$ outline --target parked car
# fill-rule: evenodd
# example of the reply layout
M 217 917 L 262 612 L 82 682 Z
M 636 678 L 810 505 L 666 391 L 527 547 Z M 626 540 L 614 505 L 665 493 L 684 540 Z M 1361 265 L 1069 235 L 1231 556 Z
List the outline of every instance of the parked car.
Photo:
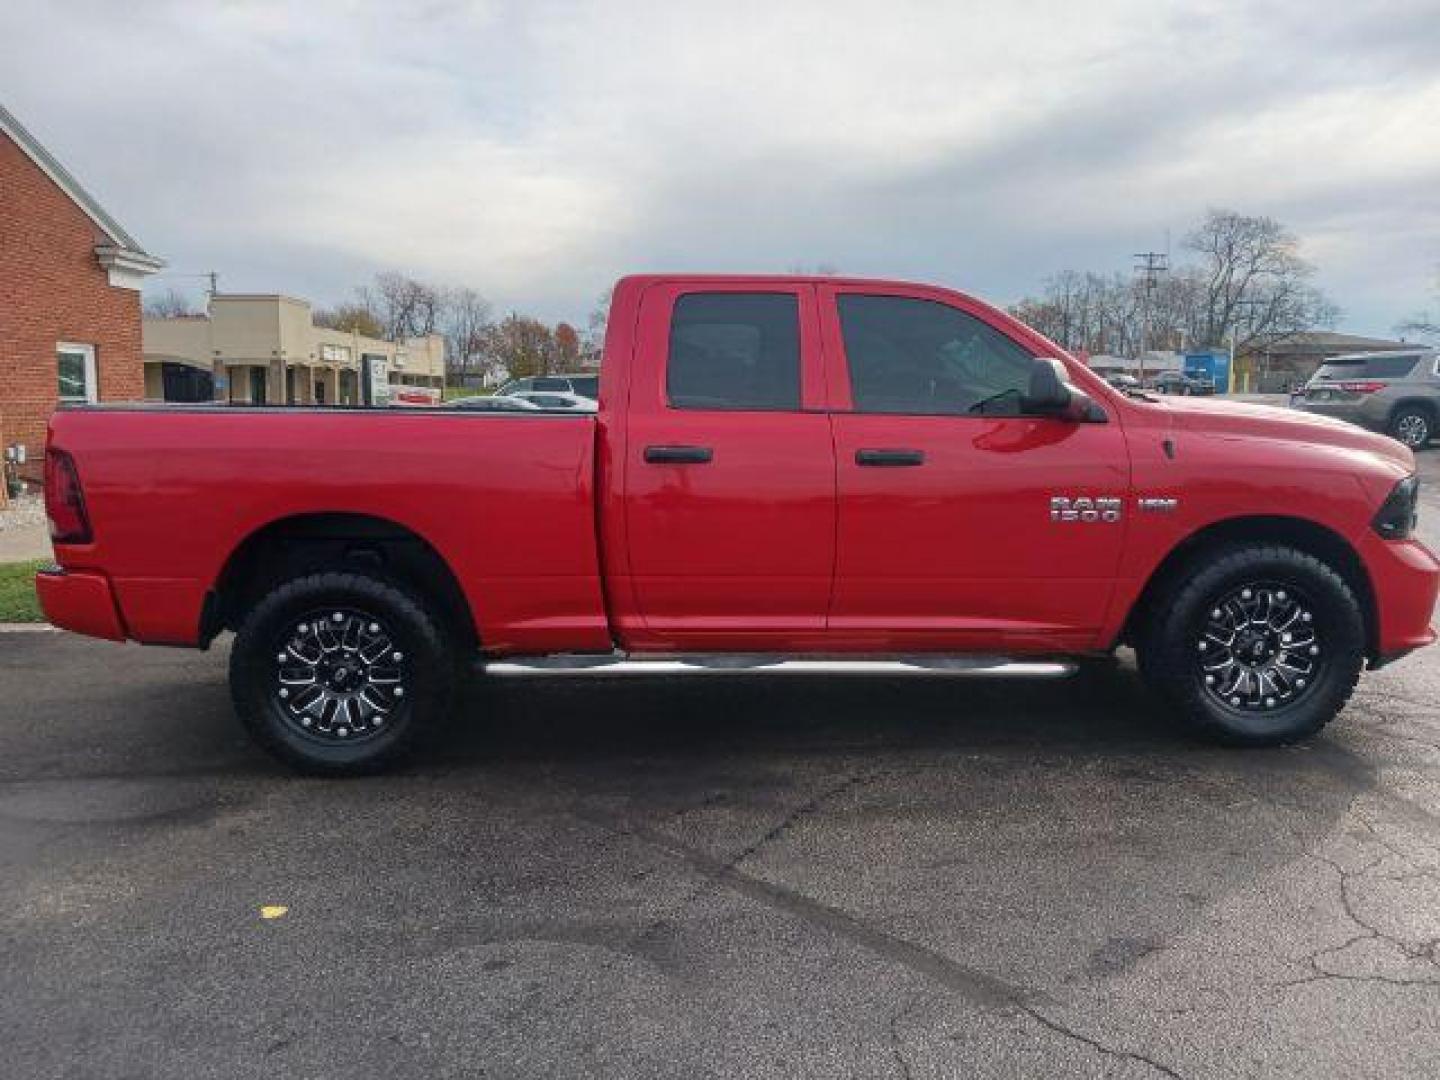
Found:
M 1117 389 L 1124 391 L 1137 391 L 1143 388 L 1139 378 L 1123 373 L 1113 373 L 1105 377 L 1106 382 Z
M 1163 372 L 1156 375 L 1150 382 L 1150 386 L 1159 393 L 1186 396 L 1214 395 L 1216 389 L 1214 381 L 1210 378 L 1182 372 Z
M 437 388 L 391 384 L 389 404 L 395 407 L 436 407 L 442 403 L 442 392 Z
M 592 373 L 577 373 L 528 377 L 512 380 L 499 388 L 496 393 L 508 395 L 530 391 L 571 393 L 594 400 L 599 400 L 599 375 Z
M 595 412 L 598 406 L 595 399 L 568 392 L 547 392 L 518 390 L 512 392 L 509 396 L 528 402 L 539 408 L 553 410 L 559 409 L 586 412 Z
M 540 411 L 540 406 L 530 401 L 517 397 L 502 395 L 485 396 L 479 395 L 453 399 L 445 403 L 449 407 L 480 411 Z
M 574 409 L 521 414 L 457 409 L 300 411 L 200 405 L 159 411 L 123 405 L 62 409 L 51 421 L 44 488 L 58 567 L 38 574 L 40 603 L 54 625 L 103 638 L 202 648 L 231 629 L 230 682 L 238 716 L 257 741 L 297 768 L 329 775 L 374 770 L 397 761 L 447 717 L 461 673 L 478 658 L 488 677 L 751 671 L 910 675 L 1065 675 L 1076 658 L 1134 645 L 1146 683 L 1198 732 L 1232 744 L 1281 744 L 1316 733 L 1344 706 L 1361 673 L 1430 643 L 1440 561 L 1413 536 L 1419 494 L 1413 452 L 1393 439 L 1295 411 L 1124 395 L 1001 310 L 945 288 L 841 278 L 637 276 L 615 286 L 599 416 Z
M 1375 431 L 1386 433 L 1413 449 L 1423 449 L 1440 431 L 1440 351 L 1425 348 L 1335 357 L 1323 363 L 1291 404 L 1304 411 L 1343 419 Z

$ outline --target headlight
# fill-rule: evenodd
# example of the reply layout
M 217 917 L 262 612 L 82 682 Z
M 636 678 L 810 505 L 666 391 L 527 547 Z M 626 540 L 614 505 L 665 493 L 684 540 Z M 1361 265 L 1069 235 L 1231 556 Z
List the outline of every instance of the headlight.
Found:
M 1396 485 L 1372 521 L 1372 526 L 1379 535 L 1388 540 L 1400 540 L 1410 536 L 1416 525 L 1418 517 L 1419 475 L 1411 475 Z

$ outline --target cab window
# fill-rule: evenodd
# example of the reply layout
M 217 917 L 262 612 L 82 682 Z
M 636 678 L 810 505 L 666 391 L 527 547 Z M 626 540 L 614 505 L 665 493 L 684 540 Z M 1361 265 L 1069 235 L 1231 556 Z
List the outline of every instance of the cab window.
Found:
M 672 407 L 684 409 L 742 410 L 798 410 L 800 406 L 800 358 L 798 297 L 792 293 L 695 293 L 678 296 L 672 314 L 667 367 L 667 396 Z
M 943 303 L 917 298 L 878 295 L 842 294 L 837 300 L 855 410 L 859 412 L 934 415 L 1022 415 L 1022 400 L 1029 381 L 1032 353 L 979 319 Z

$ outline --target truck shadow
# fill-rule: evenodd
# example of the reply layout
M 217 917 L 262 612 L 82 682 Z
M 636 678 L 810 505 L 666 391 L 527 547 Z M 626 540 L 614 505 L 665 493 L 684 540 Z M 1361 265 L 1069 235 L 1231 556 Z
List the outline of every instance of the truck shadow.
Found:
M 666 677 L 590 677 L 471 680 L 441 749 L 429 757 L 508 759 L 611 757 L 640 753 L 678 756 L 792 750 L 848 752 L 902 749 L 1085 745 L 1174 750 L 1191 742 L 1144 691 L 1128 666 L 1105 663 L 1085 667 L 1073 678 L 1057 680 L 1009 680 L 844 676 L 776 676 L 737 674 Z
M 1142 827 L 1174 828 L 1165 851 L 1180 854 L 1201 840 L 1201 816 L 1213 816 L 1214 840 L 1230 849 L 1225 823 L 1252 810 L 1266 829 L 1276 813 L 1290 820 L 1284 848 L 1293 853 L 1330 829 L 1356 795 L 1377 786 L 1374 765 L 1348 747 L 1343 716 L 1321 736 L 1295 747 L 1243 750 L 1196 741 L 1144 689 L 1131 663 L 1090 664 L 1069 680 L 1044 681 L 731 675 L 670 678 L 477 680 L 470 685 L 450 729 L 411 768 L 420 775 L 469 777 L 483 783 L 529 777 L 559 782 L 582 799 L 615 800 L 667 814 L 715 797 L 757 800 L 778 815 L 805 785 L 913 776 L 945 774 L 945 797 L 962 816 L 993 799 L 1007 813 L 1050 804 L 1067 816 L 1106 813 L 1118 806 L 1151 819 Z M 1255 837 L 1257 855 L 1275 839 Z

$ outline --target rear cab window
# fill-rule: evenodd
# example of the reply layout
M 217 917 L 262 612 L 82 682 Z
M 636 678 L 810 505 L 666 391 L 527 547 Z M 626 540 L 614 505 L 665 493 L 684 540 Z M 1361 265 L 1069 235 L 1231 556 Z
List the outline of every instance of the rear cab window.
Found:
M 677 409 L 763 411 L 794 411 L 801 407 L 800 313 L 797 295 L 786 292 L 689 292 L 676 297 L 671 317 L 665 375 L 668 404 Z

